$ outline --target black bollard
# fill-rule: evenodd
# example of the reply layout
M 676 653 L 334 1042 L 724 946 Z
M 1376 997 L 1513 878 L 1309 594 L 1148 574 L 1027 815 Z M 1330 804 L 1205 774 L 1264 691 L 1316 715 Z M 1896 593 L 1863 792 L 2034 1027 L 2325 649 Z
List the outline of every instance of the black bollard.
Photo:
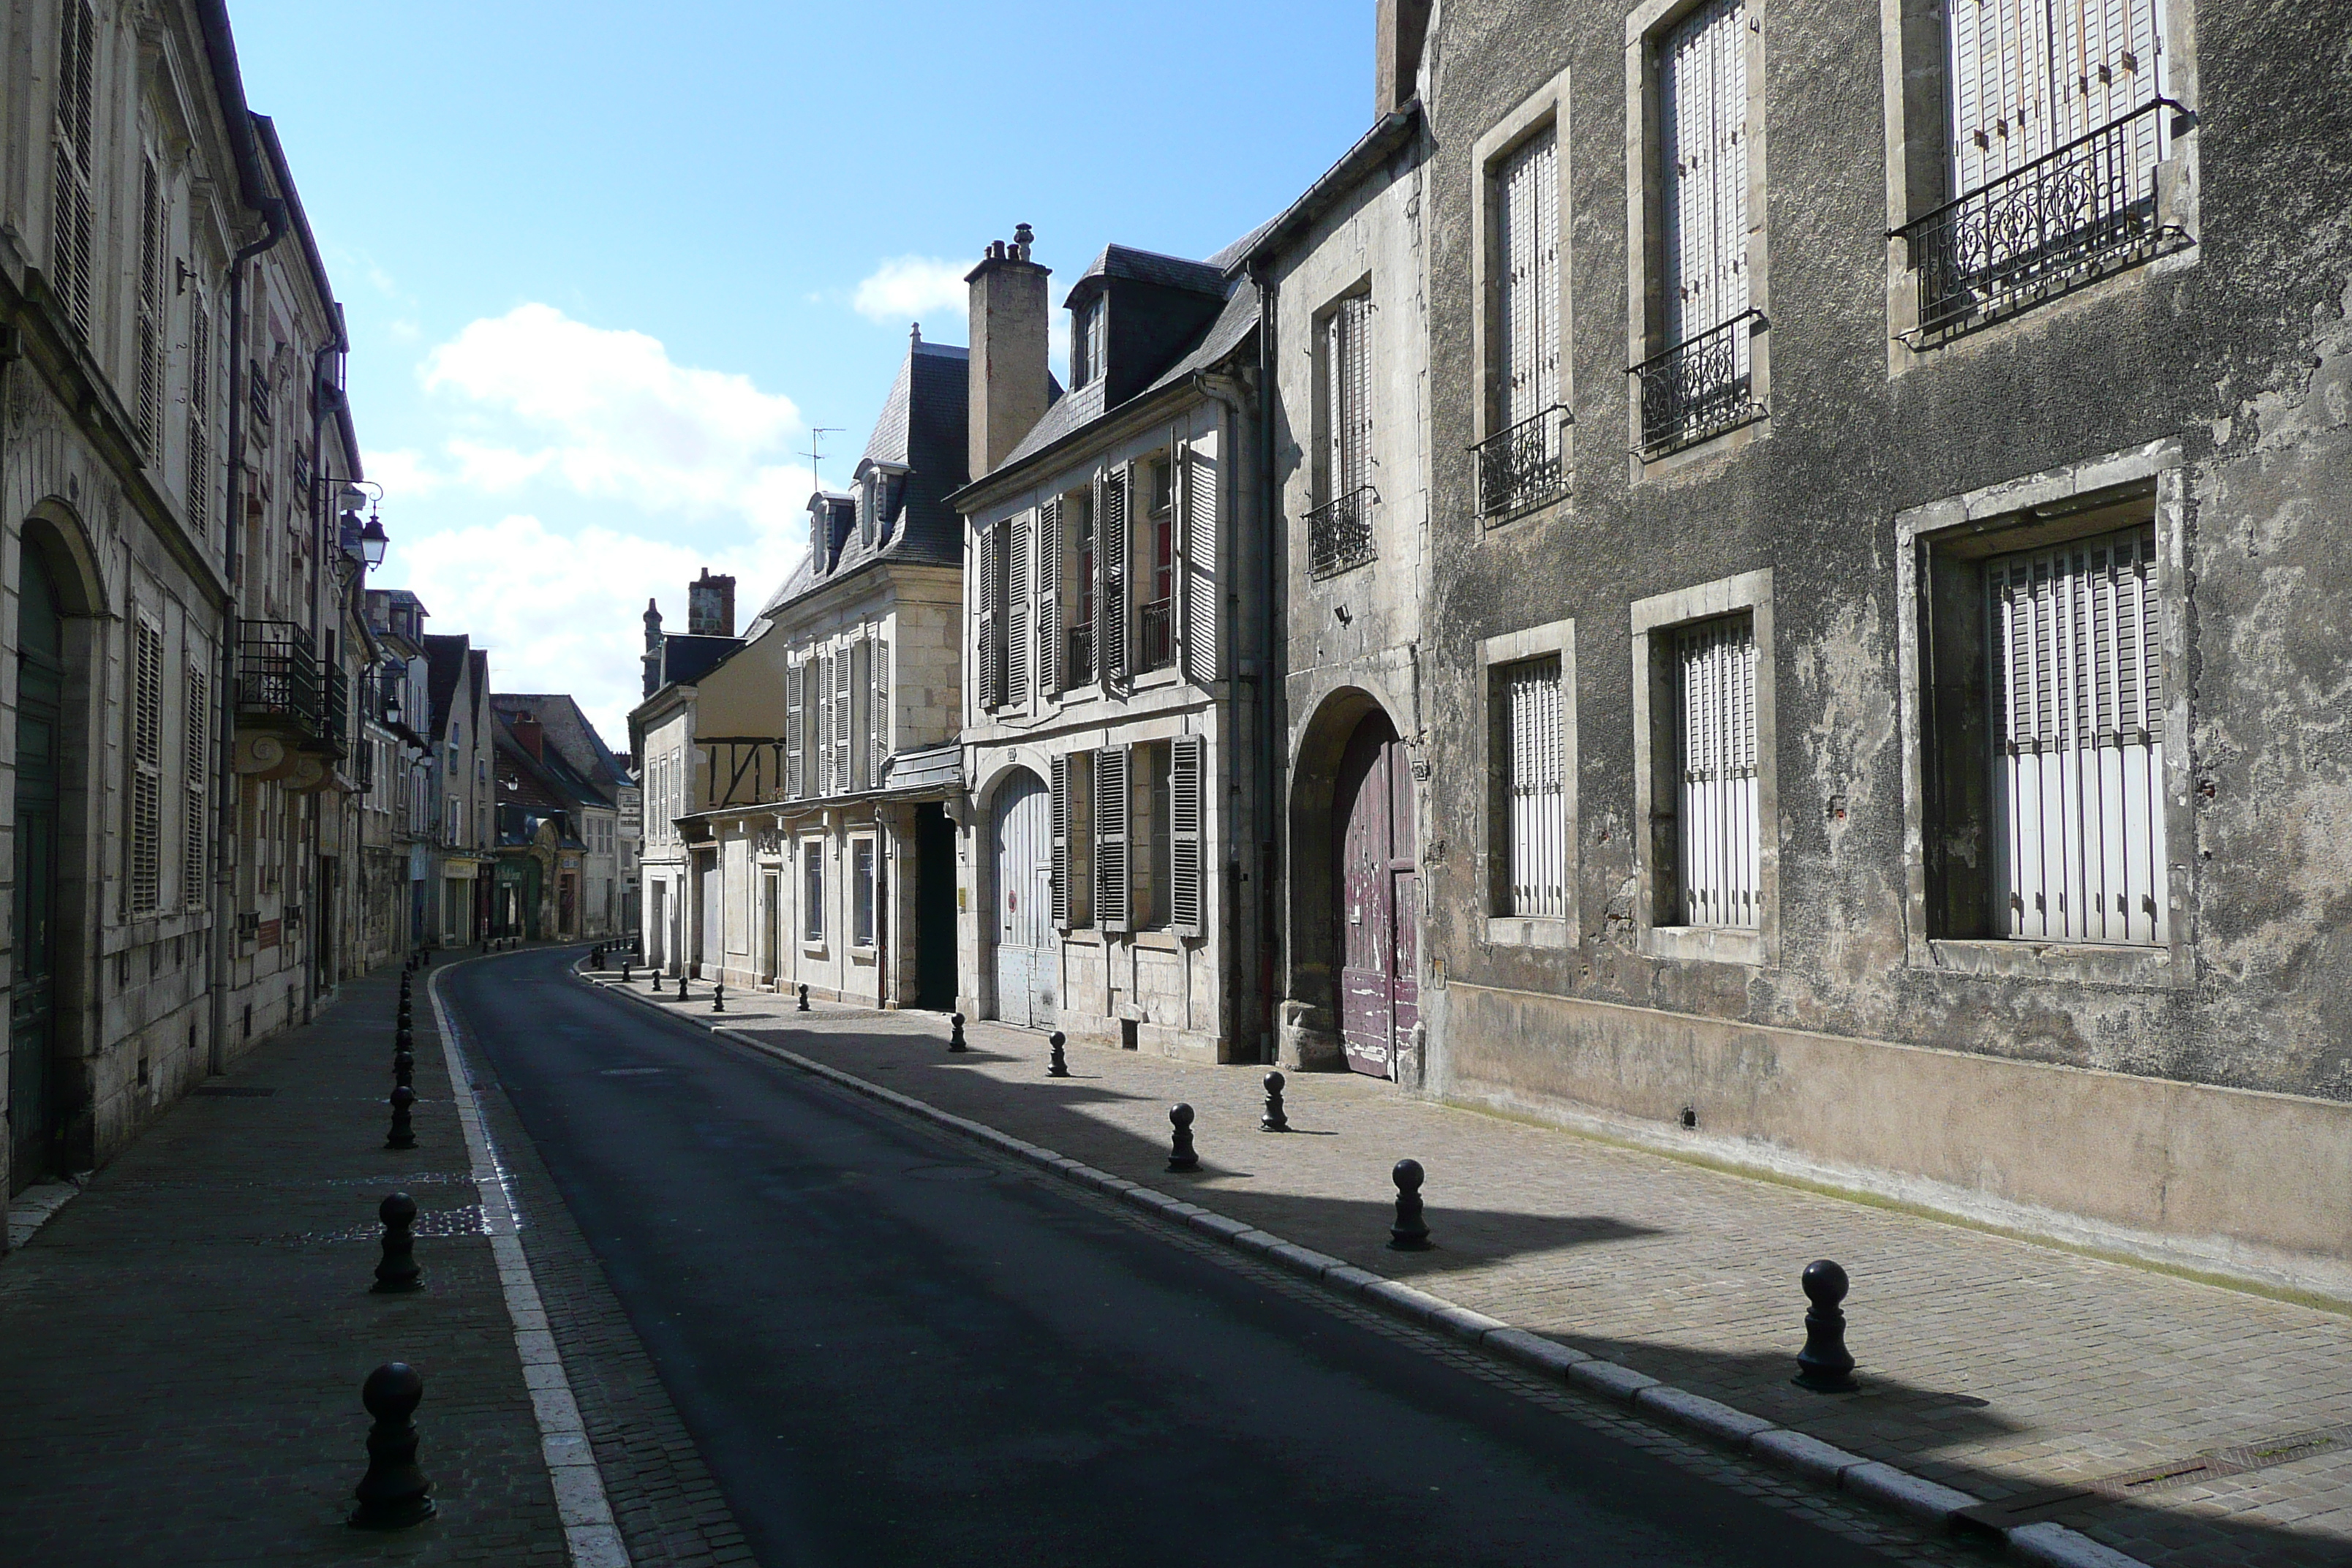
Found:
M 1840 1305 L 1849 1290 L 1847 1273 L 1834 1261 L 1816 1260 L 1802 1269 L 1801 1286 L 1811 1305 L 1805 1319 L 1808 1337 L 1797 1359 L 1800 1370 L 1792 1382 L 1814 1392 L 1849 1392 L 1860 1386 L 1852 1375 L 1856 1363 L 1844 1343 L 1845 1319 Z
M 682 1003 L 688 1000 L 688 977 L 683 974 L 677 978 L 676 994 L 678 1000 Z
M 422 1270 L 413 1258 L 415 1240 L 412 1228 L 418 1211 L 415 1202 L 405 1194 L 394 1193 L 383 1200 L 378 1211 L 383 1228 L 381 1260 L 374 1272 L 373 1293 L 403 1293 L 422 1289 Z
M 353 1528 L 388 1531 L 408 1528 L 434 1516 L 436 1509 L 429 1495 L 430 1485 L 417 1463 L 418 1436 L 413 1418 L 424 1393 L 421 1376 L 403 1363 L 380 1365 L 364 1382 L 361 1398 L 373 1420 L 367 1440 L 369 1468 L 354 1491 L 359 1504 L 348 1520 Z
M 414 1132 L 411 1110 L 415 1099 L 413 1088 L 398 1085 L 393 1091 L 390 1101 L 393 1109 L 390 1134 L 384 1146 L 387 1150 L 409 1150 L 417 1147 Z
M 1423 1219 L 1423 1203 L 1419 1192 L 1424 1181 L 1423 1168 L 1414 1159 L 1398 1161 L 1391 1173 L 1397 1190 L 1396 1218 L 1391 1229 L 1391 1249 L 1402 1251 L 1432 1250 L 1429 1228 Z
M 797 986 L 797 1011 L 803 1012 L 810 1011 L 809 999 L 809 988 L 804 983 Z
M 593 967 L 601 972 L 604 967 L 604 949 L 601 944 L 593 949 Z
M 714 984 L 714 997 L 712 1009 L 713 1013 L 725 1013 L 723 979 Z
M 662 993 L 662 973 L 656 967 L 652 973 L 651 978 L 653 994 L 658 994 Z
M 395 1053 L 413 1049 L 413 1034 L 409 1026 L 404 1024 L 395 1030 Z
M 626 984 L 631 983 L 632 963 L 625 958 L 621 978 L 622 984 Z
M 396 1052 L 394 1060 L 395 1085 L 399 1087 L 412 1087 L 415 1058 L 413 1052 L 404 1048 Z
M 1192 1172 L 1200 1169 L 1200 1162 L 1194 1148 L 1192 1129 L 1195 1117 L 1194 1110 L 1188 1104 L 1180 1102 L 1171 1108 L 1169 1117 L 1172 1129 L 1171 1155 L 1165 1168 L 1170 1172 Z
M 1278 1071 L 1268 1072 L 1263 1081 L 1265 1093 L 1265 1112 L 1261 1121 L 1261 1131 L 1278 1133 L 1290 1131 L 1284 1105 L 1285 1077 Z
M 1066 1036 L 1059 1030 L 1049 1035 L 1049 1047 L 1050 1055 L 1048 1076 L 1055 1078 L 1066 1078 L 1070 1076 L 1066 1056 Z
M 964 1032 L 966 1019 L 961 1013 L 953 1013 L 950 1019 L 951 1030 L 948 1048 L 950 1052 L 960 1053 L 968 1051 Z

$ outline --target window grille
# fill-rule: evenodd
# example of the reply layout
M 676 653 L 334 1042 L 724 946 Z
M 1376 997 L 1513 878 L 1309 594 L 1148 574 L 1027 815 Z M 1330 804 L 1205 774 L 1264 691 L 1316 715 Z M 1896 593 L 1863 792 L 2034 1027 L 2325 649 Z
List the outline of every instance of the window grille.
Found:
M 1557 919 L 1565 916 L 1567 847 L 1563 697 L 1560 658 L 1553 655 L 1506 667 L 1501 672 L 1507 810 L 1507 846 L 1509 882 L 1505 914 Z
M 1683 627 L 1675 634 L 1682 780 L 1679 823 L 1681 923 L 1696 926 L 1753 928 L 1759 924 L 1758 884 L 1759 878 L 1756 711 L 1756 647 L 1752 619 L 1745 614 Z
M 131 905 L 134 912 L 154 911 L 160 901 L 162 819 L 162 752 L 163 650 L 161 630 L 145 620 L 136 620 L 133 632 L 131 782 L 129 882 Z
M 2025 940 L 2114 943 L 2162 943 L 2169 940 L 2163 805 L 2162 683 L 2154 574 L 2154 529 L 2146 527 L 1995 559 L 1987 564 L 1992 688 L 1999 712 L 1994 773 L 2001 868 L 1995 900 L 2004 934 Z
M 68 0 L 61 21 L 59 72 L 55 85 L 53 196 L 51 221 L 52 289 L 73 330 L 87 340 L 91 333 L 97 219 L 93 189 L 95 121 L 94 99 L 98 19 L 89 0 Z

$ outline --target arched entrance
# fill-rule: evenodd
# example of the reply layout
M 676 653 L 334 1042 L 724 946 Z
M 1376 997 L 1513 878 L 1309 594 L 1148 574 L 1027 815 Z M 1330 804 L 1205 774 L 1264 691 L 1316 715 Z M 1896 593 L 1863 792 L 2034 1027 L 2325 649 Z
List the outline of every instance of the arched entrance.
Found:
M 1051 859 L 1050 809 L 1046 784 L 1033 773 L 1016 769 L 996 790 L 992 836 L 997 1018 L 1031 1027 L 1053 1023 L 1057 1008 L 1058 955 L 1051 915 Z
M 1394 1078 L 1399 1047 L 1418 1022 L 1417 950 L 1418 882 L 1412 779 L 1406 750 L 1384 713 L 1374 710 L 1358 723 L 1342 752 L 1334 792 L 1332 819 L 1338 901 L 1339 1023 L 1343 1055 L 1349 1068 L 1376 1077 Z
M 63 771 L 64 617 L 54 578 L 41 551 L 28 542 L 21 557 L 15 821 L 14 955 L 9 1084 L 12 1193 L 47 1176 L 56 1159 L 55 1137 L 60 1110 L 54 1076 L 58 1027 L 60 778 Z

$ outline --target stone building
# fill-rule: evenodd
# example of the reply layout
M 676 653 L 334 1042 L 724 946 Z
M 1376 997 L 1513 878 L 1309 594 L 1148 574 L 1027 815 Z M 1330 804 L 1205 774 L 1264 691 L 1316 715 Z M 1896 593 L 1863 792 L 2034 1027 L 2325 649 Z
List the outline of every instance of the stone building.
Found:
M 502 702 L 492 703 L 495 845 L 488 934 L 495 937 L 567 941 L 599 937 L 606 931 L 602 906 L 590 907 L 591 890 L 609 894 L 609 875 L 600 886 L 593 874 L 601 858 L 609 867 L 609 851 L 615 807 L 610 796 L 574 766 L 533 708 L 511 700 Z M 568 699 L 546 700 L 550 712 L 560 713 Z
M 2352 974 L 2343 963 L 2352 756 L 2336 742 L 2352 651 L 2340 628 L 2336 519 L 2352 504 L 2352 180 L 2340 15 L 2322 9 L 2200 16 L 2188 0 L 2121 0 L 2086 23 L 2052 0 L 1769 13 L 1754 0 L 1475 0 L 1442 8 L 1383 5 L 1383 111 L 1419 91 L 1433 147 L 1421 166 L 1429 313 L 1430 546 L 1412 771 L 1465 784 L 1419 793 L 1420 1008 L 1433 1091 L 2026 1225 L 2280 1274 L 2342 1265 L 2352 1241 Z M 1520 421 L 1557 407 L 1558 451 L 1519 439 Z M 2021 68 L 2001 38 L 2053 39 Z
M 956 999 L 956 837 L 950 815 L 962 798 L 958 751 L 962 562 L 961 520 L 945 499 L 965 482 L 967 357 L 963 348 L 923 342 L 917 330 L 845 492 L 820 491 L 810 499 L 810 550 L 748 626 L 745 643 L 698 679 L 691 736 L 700 788 L 674 818 L 690 847 L 692 972 L 740 987 L 808 986 L 813 995 L 886 1007 L 953 1008 Z
M 427 733 L 431 727 L 430 666 L 423 627 L 429 614 L 415 595 L 406 590 L 368 590 L 365 607 L 379 661 L 373 716 L 377 751 L 363 806 L 374 818 L 371 841 L 382 841 L 381 880 L 373 894 L 383 903 L 383 918 L 392 929 L 387 954 L 405 954 L 425 944 L 428 890 L 438 900 L 432 882 L 435 747 Z
M 491 771 L 496 745 L 486 650 L 474 649 L 465 635 L 425 634 L 431 752 L 426 787 L 431 832 L 425 905 L 425 946 L 456 947 L 475 943 L 489 934 L 492 915 L 490 877 L 497 837 Z
M 574 918 L 555 920 L 549 929 L 592 941 L 622 931 L 624 903 L 621 820 L 635 805 L 623 798 L 630 779 L 573 698 L 563 694 L 492 694 L 491 705 L 515 741 L 536 758 L 551 757 L 561 792 L 568 798 L 581 843 Z M 562 894 L 558 887 L 556 911 L 561 916 Z M 501 790 L 499 805 L 510 804 Z
M 136 9 L 94 0 L 63 0 L 0 16 L 0 631 L 14 653 L 0 678 L 0 802 L 10 821 L 6 1174 L 0 1191 L 101 1162 L 194 1081 L 307 1008 L 347 962 L 338 944 L 354 906 L 347 702 L 356 652 L 347 607 L 359 568 L 343 549 L 339 504 L 360 469 L 341 381 L 341 322 L 275 133 L 246 104 L 225 9 L 216 0 L 168 0 Z
M 642 952 L 646 962 L 673 974 L 693 973 L 696 931 L 689 919 L 689 898 L 695 889 L 687 837 L 677 824 L 704 800 L 704 754 L 695 744 L 698 681 L 743 644 L 733 636 L 732 579 L 713 579 L 706 567 L 698 583 L 689 585 L 689 631 L 683 635 L 666 635 L 658 609 L 650 599 L 645 615 L 644 701 L 629 716 L 633 753 L 640 760 L 641 908 Z
M 1027 229 L 993 245 L 971 274 L 970 451 L 975 480 L 951 499 L 968 522 L 963 637 L 963 772 L 971 804 L 962 839 L 964 902 L 959 964 L 965 1012 L 1207 1061 L 1259 1059 L 1271 1044 L 1274 837 L 1269 772 L 1262 765 L 1276 623 L 1271 561 L 1256 521 L 1256 290 L 1228 273 L 1249 242 L 1203 262 L 1108 246 L 1071 288 L 1071 387 L 1056 396 L 1047 371 L 1047 270 L 1030 258 Z

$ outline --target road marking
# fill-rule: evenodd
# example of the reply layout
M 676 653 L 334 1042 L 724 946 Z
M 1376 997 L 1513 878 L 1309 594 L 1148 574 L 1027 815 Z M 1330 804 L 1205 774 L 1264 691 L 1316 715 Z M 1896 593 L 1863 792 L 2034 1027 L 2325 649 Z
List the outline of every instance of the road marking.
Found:
M 457 1028 L 438 986 L 450 967 L 435 972 L 426 983 L 477 1190 L 541 1438 L 542 1459 L 547 1467 L 572 1568 L 633 1568 L 614 1518 L 602 1475 L 551 1333 L 521 1240 L 509 1174 L 479 1110 Z

